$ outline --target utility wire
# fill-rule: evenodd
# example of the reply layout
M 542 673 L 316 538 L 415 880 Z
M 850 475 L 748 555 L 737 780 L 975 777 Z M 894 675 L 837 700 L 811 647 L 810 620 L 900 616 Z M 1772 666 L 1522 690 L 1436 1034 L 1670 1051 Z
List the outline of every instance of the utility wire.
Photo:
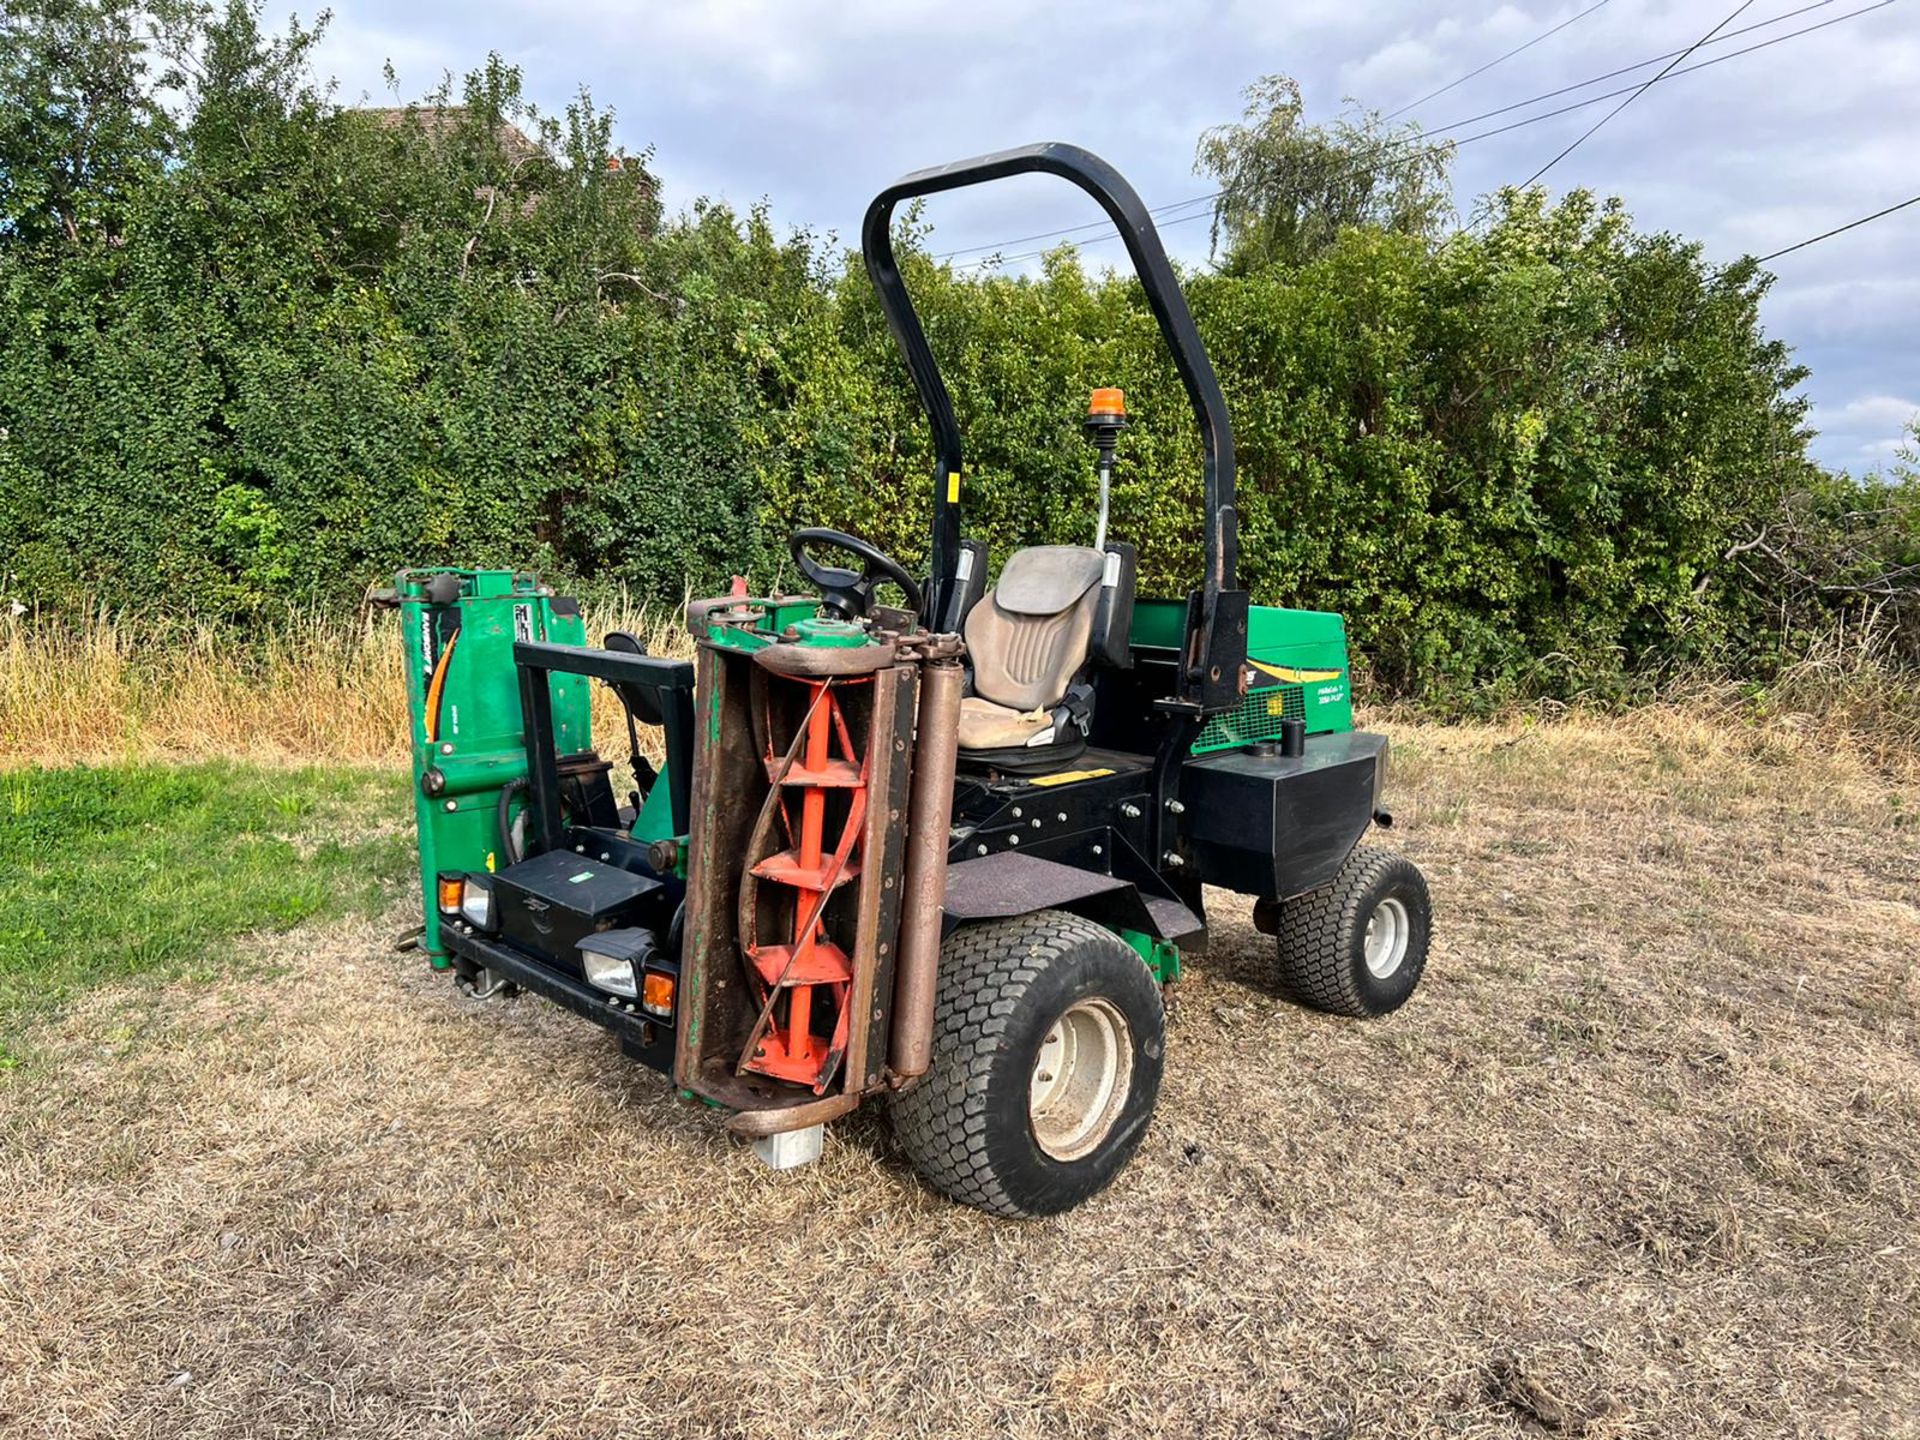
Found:
M 1753 0 L 1743 0 L 1738 6 L 1710 30 L 1631 94 L 1529 177 L 1522 187 L 1531 186 L 1562 160 L 1572 153 L 1647 90 L 1666 76 L 1683 59 L 1709 40 L 1753 4 Z
M 1483 131 L 1426 145 L 1424 153 L 1437 153 L 1488 139 L 1646 88 L 1663 79 L 1675 79 L 1844 22 L 1893 4 L 1897 0 L 1876 0 L 1872 4 L 1688 66 L 1671 68 L 1642 85 L 1629 85 Z M 963 247 L 934 256 L 938 261 L 978 252 L 994 252 L 955 268 L 995 267 L 1045 256 L 1047 248 L 1006 255 L 1003 247 L 1109 227 L 1110 221 L 1100 220 L 975 247 Z M 1454 130 L 1642 68 L 1668 58 L 1682 58 L 1698 47 L 1697 43 L 1593 78 L 1438 127 L 1440 131 Z M 1720 43 L 1830 4 L 1834 0 L 1817 0 L 1813 3 L 1717 37 Z M 1364 165 L 1422 143 L 1432 131 L 1391 141 L 1355 164 Z M 1216 200 L 1223 192 L 1215 191 L 1149 208 L 1154 217 L 1166 216 L 1184 208 Z M 1119 238 L 1116 231 L 1106 235 L 1067 243 L 1077 246 L 1102 243 Z M 1161 222 L 1161 229 L 1204 217 L 1208 211 Z
M 958 248 L 935 256 L 935 260 L 949 260 L 961 255 L 1000 250 L 1007 246 L 1099 229 L 1110 225 L 1111 221 L 1104 217 L 1099 220 L 982 245 Z M 1206 195 L 1190 197 L 1150 208 L 1149 213 L 1156 216 L 1193 204 L 1214 199 L 1219 192 L 1212 192 Z
M 1428 134 L 1452 131 L 1593 85 L 1667 59 L 1683 58 L 1693 46 L 1652 57 L 1567 86 L 1439 126 L 1433 131 L 1387 143 L 1376 159 L 1425 140 Z M 1870 5 L 1695 64 L 1671 70 L 1663 78 L 1672 79 L 1737 58 L 1891 5 L 1897 0 L 1877 0 Z M 1432 150 L 1472 143 L 1568 113 L 1645 87 L 1631 84 L 1490 130 L 1428 147 Z M 1003 251 L 1010 246 L 1102 229 L 1110 224 L 1105 218 L 1081 224 L 939 253 L 933 257 L 940 262 L 971 254 Z M 1834 0 L 1819 0 L 1727 33 L 1708 43 L 1721 43 L 1832 4 Z M 1188 206 L 1217 199 L 1222 192 L 1216 191 L 1150 208 L 1149 213 L 1157 217 Z M 984 261 L 970 262 L 964 269 L 994 262 L 992 253 Z M 1030 256 L 1001 256 L 999 263 Z
M 1757 258 L 1757 263 L 1767 263 L 1780 257 L 1806 248 L 1916 204 L 1920 204 L 1919 194 L 1870 214 Z
M 1380 118 L 1390 120 L 1429 101 L 1465 83 L 1547 39 L 1603 7 L 1609 0 L 1599 1 L 1531 39 L 1433 91 L 1386 114 Z
M 1480 120 L 1492 118 L 1546 100 L 1555 98 L 1639 70 L 1668 59 L 1684 56 L 1685 48 L 1653 56 L 1590 78 L 1479 114 L 1462 121 L 1451 122 L 1434 128 L 1443 131 Z M 1758 21 L 1720 35 L 1708 43 L 1717 45 L 1833 4 L 1837 0 L 1812 0 L 1812 2 L 1764 20 Z M 1816 24 L 1759 45 L 1747 47 L 1707 63 L 1715 63 L 1792 37 L 1822 27 Z M 1676 71 L 1675 75 L 1688 73 L 1697 66 Z M 1847 15 L 1822 24 L 1837 23 Z M 1893 0 L 1883 0 L 1884 4 Z
M 1897 0 L 1877 0 L 1858 9 L 1727 53 L 1664 73 L 1664 79 L 1675 79 L 1750 54 L 1894 4 Z M 1461 144 L 1506 133 L 1517 128 L 1572 112 L 1617 96 L 1628 95 L 1647 87 L 1643 85 L 1630 85 L 1602 93 L 1489 130 L 1461 139 L 1455 143 Z M 1589 81 L 1536 97 L 1531 100 L 1439 127 L 1441 131 L 1457 129 L 1481 119 L 1488 119 L 1538 101 L 1581 88 L 1596 81 Z M 1629 66 L 1626 70 L 1641 68 L 1649 61 L 1639 66 Z M 1614 74 L 1627 73 L 1617 70 Z
M 1417 153 L 1434 154 L 1492 138 L 1584 108 L 1644 88 L 1639 85 L 1631 85 L 1583 99 L 1555 109 L 1519 119 L 1491 129 L 1430 144 Z M 1874 4 L 1803 28 L 1693 65 L 1671 71 L 1665 78 L 1673 79 L 1803 35 L 1892 4 L 1896 0 L 1877 0 Z M 1043 257 L 1049 250 L 1041 249 L 1011 255 L 992 254 L 957 268 L 977 268 L 990 265 L 997 266 Z M 1418 145 L 1427 138 L 1421 134 L 1390 141 L 1368 156 L 1355 161 L 1357 167 L 1395 154 L 1411 145 Z M 1190 206 L 1216 200 L 1222 192 L 1217 191 L 1156 207 L 1149 212 L 1157 217 Z M 1063 231 L 1050 232 L 1029 238 L 1039 239 L 1107 226 L 1108 222 L 1102 220 Z M 1108 242 L 1119 238 L 1117 232 L 1110 230 L 1108 234 L 1081 241 L 1064 242 L 1077 247 Z M 1203 211 L 1177 219 L 1163 220 L 1159 228 L 1165 228 L 1206 217 L 1210 212 Z M 1485 118 L 1519 107 L 1509 105 L 1501 110 L 1455 122 L 1450 128 L 1458 128 L 1473 123 L 1474 119 Z M 1641 68 L 1664 57 L 1656 57 L 1652 60 L 1627 69 Z M 1566 88 L 1579 89 L 1580 85 Z M 1519 102 L 1524 105 L 1532 102 Z M 997 247 L 978 247 L 984 249 Z

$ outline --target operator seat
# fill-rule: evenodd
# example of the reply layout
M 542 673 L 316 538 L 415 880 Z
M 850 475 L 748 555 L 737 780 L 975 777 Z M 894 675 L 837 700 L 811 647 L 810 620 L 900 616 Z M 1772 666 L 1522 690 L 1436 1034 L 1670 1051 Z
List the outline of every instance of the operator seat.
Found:
M 971 693 L 962 700 L 957 739 L 963 758 L 1011 769 L 1042 768 L 1080 753 L 1091 721 L 1092 690 L 1083 677 L 1095 658 L 1126 665 L 1136 562 L 1132 546 L 1116 544 L 1104 550 L 1071 546 L 1043 546 L 1020 550 L 1008 559 L 998 582 L 965 616 L 964 635 L 971 668 Z

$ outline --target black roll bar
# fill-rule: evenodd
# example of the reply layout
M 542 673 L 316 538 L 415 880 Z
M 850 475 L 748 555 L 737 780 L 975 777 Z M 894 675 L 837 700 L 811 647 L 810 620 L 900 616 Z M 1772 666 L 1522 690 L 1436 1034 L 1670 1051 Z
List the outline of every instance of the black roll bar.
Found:
M 866 212 L 861 235 L 865 264 L 930 422 L 936 447 L 932 573 L 929 620 L 935 628 L 950 628 L 961 542 L 962 439 L 949 396 L 898 267 L 892 244 L 892 215 L 901 201 L 1032 172 L 1054 174 L 1090 193 L 1118 228 L 1190 399 L 1203 441 L 1204 567 L 1202 590 L 1190 605 L 1188 645 L 1181 676 L 1180 699 L 1217 710 L 1236 696 L 1245 656 L 1246 598 L 1237 590 L 1237 522 L 1234 455 L 1230 421 L 1220 387 L 1149 212 L 1135 190 L 1110 164 L 1080 146 L 1049 141 L 912 172 L 878 193 Z

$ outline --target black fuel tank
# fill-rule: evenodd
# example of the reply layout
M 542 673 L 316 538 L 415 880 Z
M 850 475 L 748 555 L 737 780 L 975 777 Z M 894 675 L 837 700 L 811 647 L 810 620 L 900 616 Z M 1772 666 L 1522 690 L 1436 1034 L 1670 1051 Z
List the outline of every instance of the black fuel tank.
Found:
M 1329 884 L 1373 821 L 1387 751 L 1386 737 L 1362 731 L 1309 736 L 1302 755 L 1291 757 L 1252 746 L 1186 760 L 1181 772 L 1182 831 L 1207 883 L 1270 899 L 1287 899 Z

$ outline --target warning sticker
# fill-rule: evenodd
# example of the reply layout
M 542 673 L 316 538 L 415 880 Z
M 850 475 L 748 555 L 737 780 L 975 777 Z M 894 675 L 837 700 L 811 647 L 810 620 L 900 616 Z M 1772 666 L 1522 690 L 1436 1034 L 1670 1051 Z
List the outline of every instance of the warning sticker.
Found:
M 1036 787 L 1045 787 L 1092 779 L 1110 775 L 1115 772 L 1110 768 L 1103 768 L 1060 772 L 1032 779 L 1029 783 Z

